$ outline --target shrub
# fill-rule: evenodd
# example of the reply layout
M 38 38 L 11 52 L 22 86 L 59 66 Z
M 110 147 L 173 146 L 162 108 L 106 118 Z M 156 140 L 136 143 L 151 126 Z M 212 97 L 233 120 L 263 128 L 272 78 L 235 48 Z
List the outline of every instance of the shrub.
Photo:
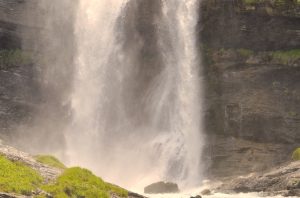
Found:
M 64 172 L 57 180 L 54 184 L 47 185 L 42 188 L 51 194 L 55 197 L 65 198 L 72 197 L 79 197 L 100 198 L 106 198 L 110 197 L 109 192 L 113 192 L 121 196 L 126 197 L 128 195 L 127 191 L 113 185 L 105 183 L 102 179 L 92 174 L 89 170 L 77 167 L 73 167 L 75 168 L 70 168 L 65 170 Z
M 35 159 L 39 162 L 56 168 L 64 169 L 67 167 L 62 163 L 58 160 L 58 159 L 53 156 L 47 155 L 38 155 L 34 157 L 36 158 Z
M 298 148 L 293 152 L 292 157 L 292 159 L 296 161 L 300 160 L 300 148 Z
M 24 195 L 31 195 L 33 190 L 34 192 L 41 184 L 43 180 L 41 176 L 34 170 L 21 163 L 17 162 L 13 162 L 9 160 L 2 156 L 0 156 L 0 191 L 10 193 L 16 193 Z

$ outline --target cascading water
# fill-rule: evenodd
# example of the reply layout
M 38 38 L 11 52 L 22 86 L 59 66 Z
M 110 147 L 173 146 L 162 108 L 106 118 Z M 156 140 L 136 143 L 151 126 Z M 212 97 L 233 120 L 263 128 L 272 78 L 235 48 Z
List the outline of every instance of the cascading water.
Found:
M 77 43 L 76 69 L 73 92 L 71 96 L 73 121 L 65 132 L 65 138 L 67 142 L 67 155 L 71 164 L 80 165 L 90 168 L 100 176 L 107 180 L 129 188 L 142 187 L 153 182 L 164 180 L 177 182 L 182 185 L 192 185 L 200 182 L 201 170 L 200 158 L 203 138 L 201 134 L 201 84 L 199 66 L 200 61 L 196 45 L 195 25 L 198 19 L 197 12 L 199 0 L 163 0 L 159 3 L 161 11 L 153 18 L 156 22 L 154 34 L 157 53 L 161 59 L 159 67 L 151 68 L 150 59 L 140 59 L 141 52 L 149 44 L 142 38 L 141 33 L 136 31 L 131 34 L 134 40 L 127 49 L 128 41 L 126 34 L 126 11 L 131 4 L 131 9 L 137 9 L 137 4 L 142 2 L 131 0 L 79 0 L 75 35 Z M 147 61 L 146 70 L 141 73 L 143 62 Z M 143 56 L 151 56 L 145 51 Z

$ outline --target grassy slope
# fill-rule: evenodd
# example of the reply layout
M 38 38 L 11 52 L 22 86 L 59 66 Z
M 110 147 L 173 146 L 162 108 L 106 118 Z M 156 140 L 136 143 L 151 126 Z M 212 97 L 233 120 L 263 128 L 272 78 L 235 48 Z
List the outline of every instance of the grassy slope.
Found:
M 75 166 L 74 168 L 70 168 L 65 170 L 63 174 L 59 177 L 55 183 L 48 185 L 44 186 L 43 189 L 51 194 L 55 197 L 65 198 L 72 197 L 79 197 L 100 198 L 106 198 L 110 197 L 110 192 L 113 192 L 120 196 L 124 197 L 128 197 L 128 192 L 125 190 L 107 183 L 100 178 L 92 174 L 89 170 L 80 168 Z
M 15 162 L 8 161 L 5 157 L 1 156 L 0 157 L 0 191 L 5 192 L 11 192 L 25 195 L 29 195 L 40 186 L 43 179 L 42 178 L 37 172 L 28 167 L 23 164 Z
M 48 155 L 39 155 L 35 156 L 35 159 L 39 162 L 53 167 L 62 169 L 66 169 L 66 166 L 62 163 L 56 158 L 54 156 Z
M 40 188 L 54 197 L 65 198 L 71 197 L 108 198 L 112 192 L 120 197 L 128 197 L 128 191 L 117 186 L 105 182 L 100 178 L 96 176 L 89 170 L 77 167 L 71 168 L 67 168 L 55 158 L 51 156 L 38 156 L 36 157 L 39 162 L 58 168 L 63 168 L 64 172 L 56 180 L 49 184 L 43 184 L 43 179 L 38 172 L 25 165 L 18 162 L 13 162 L 0 155 L 0 192 L 15 193 L 30 196 Z M 43 194 L 35 196 L 41 198 L 47 196 Z

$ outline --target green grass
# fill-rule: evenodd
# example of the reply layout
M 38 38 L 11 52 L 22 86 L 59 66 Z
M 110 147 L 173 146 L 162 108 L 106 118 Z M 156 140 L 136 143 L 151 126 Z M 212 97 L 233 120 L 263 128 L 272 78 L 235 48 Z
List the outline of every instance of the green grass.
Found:
M 0 156 L 0 191 L 10 193 L 16 193 L 24 195 L 31 195 L 33 190 L 34 192 L 41 184 L 43 180 L 41 176 L 34 170 L 21 163 L 11 161 L 2 156 Z
M 13 162 L 0 155 L 0 192 L 14 193 L 29 196 L 39 188 L 43 189 L 45 192 L 50 193 L 53 197 L 64 198 L 110 198 L 110 193 L 114 193 L 121 197 L 128 197 L 128 191 L 115 185 L 104 182 L 102 179 L 96 176 L 89 170 L 77 167 L 65 169 L 67 168 L 53 156 L 42 155 L 36 156 L 37 161 L 55 167 L 64 169 L 64 171 L 54 182 L 47 184 L 43 184 L 43 178 L 34 170 L 24 164 L 17 162 Z M 46 197 L 46 195 L 43 194 L 35 196 L 42 198 Z
M 88 170 L 77 167 L 73 167 L 75 168 L 70 168 L 65 170 L 63 174 L 59 177 L 55 183 L 48 185 L 44 186 L 43 189 L 48 192 L 54 197 L 65 198 L 71 197 L 72 198 L 86 197 L 91 198 L 106 198 L 110 197 L 109 192 L 113 192 L 121 196 L 126 197 L 128 196 L 128 192 L 125 190 L 113 185 L 106 183 L 100 178 L 94 175 Z
M 296 161 L 300 160 L 300 147 L 298 148 L 293 152 L 292 157 L 293 160 Z
M 288 63 L 293 62 L 299 59 L 300 59 L 300 49 L 292 49 L 294 50 L 282 51 L 276 51 L 272 53 L 273 60 L 274 59 L 275 59 L 284 64 L 290 64 Z
M 56 158 L 54 156 L 46 155 L 38 155 L 34 157 L 36 158 L 35 159 L 39 162 L 56 168 L 65 169 L 66 167 L 65 165 Z
M 19 49 L 16 49 L 12 50 L 0 50 L 0 69 L 9 67 L 16 66 L 24 65 L 32 63 L 32 59 L 30 54 Z

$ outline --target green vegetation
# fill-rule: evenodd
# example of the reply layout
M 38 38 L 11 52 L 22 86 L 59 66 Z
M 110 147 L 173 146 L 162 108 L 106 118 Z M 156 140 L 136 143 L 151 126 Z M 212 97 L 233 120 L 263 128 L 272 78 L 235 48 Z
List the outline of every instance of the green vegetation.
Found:
M 296 161 L 300 160 L 300 147 L 298 148 L 294 151 L 292 155 L 292 159 Z
M 262 1 L 260 0 L 243 0 L 243 3 L 247 5 L 257 4 L 258 3 Z
M 128 197 L 128 191 L 115 185 L 104 182 L 102 179 L 96 176 L 88 170 L 77 167 L 66 169 L 65 166 L 54 157 L 50 156 L 44 156 L 42 155 L 36 156 L 36 160 L 51 166 L 65 169 L 64 172 L 54 181 L 48 184 L 43 184 L 43 178 L 34 170 L 24 164 L 17 162 L 13 162 L 0 155 L 0 192 L 15 193 L 30 196 L 40 188 L 54 197 L 65 198 L 82 198 L 86 197 L 91 198 L 109 198 L 111 192 L 121 197 Z M 35 196 L 42 198 L 47 197 L 45 193 Z
M 252 50 L 248 49 L 238 49 L 237 52 L 242 56 L 246 58 L 247 58 L 254 54 L 254 52 Z
M 113 185 L 105 183 L 102 179 L 94 175 L 88 170 L 77 167 L 73 167 L 75 168 L 70 168 L 65 170 L 63 174 L 59 177 L 55 183 L 43 187 L 43 189 L 51 194 L 55 197 L 66 198 L 70 197 L 75 198 L 79 197 L 100 198 L 109 198 L 109 192 L 113 192 L 123 197 L 127 197 L 129 193 L 125 190 Z
M 0 50 L 0 69 L 9 67 L 16 66 L 24 65 L 32 63 L 32 59 L 30 54 L 19 49 L 14 49 L 16 50 Z
M 214 49 L 204 48 L 204 59 L 207 64 L 213 64 L 217 59 L 217 62 L 219 58 L 227 59 L 232 58 L 248 60 L 251 56 L 252 57 L 259 62 L 264 63 L 268 62 L 273 64 L 292 65 L 296 65 L 300 60 L 300 49 L 283 50 L 279 51 L 257 51 L 257 52 L 250 49 L 240 48 L 241 49 L 231 48 L 224 48 Z
M 297 117 L 298 115 L 298 113 L 293 111 L 289 111 L 291 112 L 288 112 L 288 115 L 291 117 Z
M 64 169 L 67 167 L 62 163 L 58 160 L 58 159 L 53 156 L 47 155 L 38 155 L 34 157 L 36 158 L 35 159 L 39 162 L 56 168 Z
M 0 156 L 0 191 L 5 192 L 11 192 L 20 194 L 25 195 L 31 195 L 34 190 L 39 187 L 42 182 L 42 177 L 34 170 L 28 167 L 23 164 L 17 162 L 13 162 L 9 160 L 2 156 Z
M 117 194 L 118 196 L 123 197 L 128 197 L 128 191 L 124 189 L 119 187 L 120 186 L 113 185 L 115 184 L 106 183 L 106 189 L 108 192 L 112 192 Z
M 300 0 L 291 0 L 293 1 L 289 0 L 242 0 L 242 2 L 246 5 L 254 5 L 260 3 L 271 3 L 275 5 L 282 5 L 295 4 L 299 4 L 300 2 Z
M 293 49 L 295 50 L 281 51 L 276 51 L 271 54 L 273 59 L 277 60 L 278 61 L 279 61 L 284 64 L 288 64 L 297 60 L 300 59 L 300 49 Z

